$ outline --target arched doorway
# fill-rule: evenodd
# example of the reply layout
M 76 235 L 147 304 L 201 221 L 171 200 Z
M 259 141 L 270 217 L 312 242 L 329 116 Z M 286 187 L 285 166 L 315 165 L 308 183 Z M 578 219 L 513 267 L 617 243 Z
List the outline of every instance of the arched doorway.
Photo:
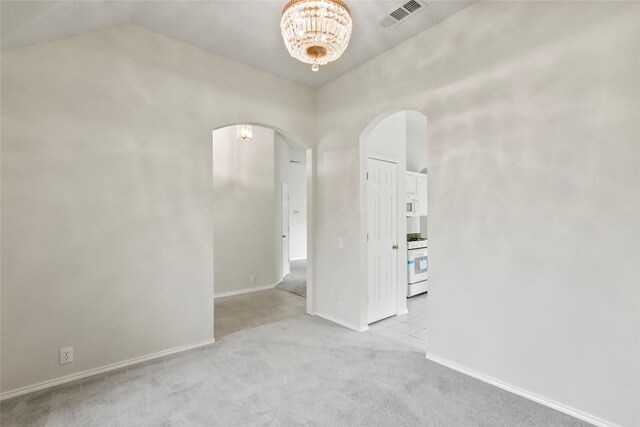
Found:
M 363 283 L 361 289 L 367 303 L 362 306 L 362 319 L 375 332 L 426 350 L 426 298 L 428 294 L 427 201 L 427 118 L 425 114 L 412 110 L 395 110 L 380 115 L 367 126 L 360 136 L 360 155 L 362 172 L 361 193 L 361 216 Z
M 215 129 L 212 134 L 214 246 L 214 326 L 216 339 L 241 330 L 306 313 L 313 313 L 315 298 L 311 268 L 312 260 L 311 187 L 311 149 L 285 132 L 272 126 L 253 123 L 238 123 Z

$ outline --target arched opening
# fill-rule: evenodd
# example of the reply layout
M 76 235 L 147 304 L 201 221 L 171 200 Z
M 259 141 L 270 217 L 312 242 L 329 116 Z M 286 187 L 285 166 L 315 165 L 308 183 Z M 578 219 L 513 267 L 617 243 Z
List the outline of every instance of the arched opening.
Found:
M 311 149 L 286 132 L 271 126 L 245 122 L 219 127 L 212 132 L 214 251 L 214 335 L 216 339 L 252 327 L 307 313 L 312 313 L 315 301 L 310 262 L 312 256 L 311 211 Z
M 427 118 L 424 113 L 413 110 L 394 110 L 377 116 L 365 129 L 360 136 L 361 187 L 362 281 L 362 302 L 361 319 L 362 325 L 370 325 L 373 331 L 425 350 L 427 343 L 426 317 L 428 288 L 427 218 L 428 207 L 427 142 Z

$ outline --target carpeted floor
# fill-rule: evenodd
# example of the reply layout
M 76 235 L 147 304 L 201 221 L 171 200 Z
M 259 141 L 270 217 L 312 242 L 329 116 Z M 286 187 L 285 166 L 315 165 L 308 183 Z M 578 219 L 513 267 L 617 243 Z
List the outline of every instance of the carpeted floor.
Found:
M 588 424 L 426 360 L 423 352 L 369 332 L 358 333 L 316 317 L 303 315 L 229 335 L 211 346 L 47 390 L 3 401 L 0 408 L 3 426 L 229 426 L 418 426 L 458 427 L 477 426 L 584 426 Z
M 232 333 L 271 323 L 288 318 L 300 316 L 306 313 L 306 299 L 294 294 L 275 288 L 215 299 L 214 306 L 214 335 L 216 340 Z
M 290 274 L 285 277 L 276 287 L 285 291 L 293 293 L 302 297 L 306 297 L 306 259 L 301 260 L 294 260 L 290 261 Z

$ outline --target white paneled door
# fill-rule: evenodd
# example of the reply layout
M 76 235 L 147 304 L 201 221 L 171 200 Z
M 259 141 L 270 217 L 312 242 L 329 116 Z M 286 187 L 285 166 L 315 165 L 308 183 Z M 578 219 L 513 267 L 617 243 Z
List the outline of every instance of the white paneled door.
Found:
M 290 272 L 290 240 L 289 236 L 290 232 L 289 221 L 289 190 L 288 185 L 283 182 L 282 185 L 282 205 L 281 210 L 282 220 L 281 224 L 282 238 L 282 275 L 283 277 L 287 276 Z
M 368 285 L 368 324 L 393 315 L 397 314 L 397 251 L 398 247 L 397 234 L 398 223 L 397 164 L 368 157 L 367 162 L 367 206 Z

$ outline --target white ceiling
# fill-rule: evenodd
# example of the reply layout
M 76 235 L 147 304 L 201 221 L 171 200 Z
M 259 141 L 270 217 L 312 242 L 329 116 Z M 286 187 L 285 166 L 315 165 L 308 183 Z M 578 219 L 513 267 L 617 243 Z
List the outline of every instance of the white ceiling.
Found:
M 346 0 L 353 16 L 354 30 L 350 44 L 342 58 L 313 73 L 308 65 L 301 63 L 290 57 L 282 41 L 279 28 L 280 13 L 287 0 L 177 1 L 1 1 L 1 48 L 5 50 L 80 34 L 122 24 L 134 24 L 290 80 L 312 87 L 319 87 L 457 12 L 474 1 L 427 1 L 428 7 L 392 28 L 384 29 L 378 23 L 382 18 L 409 0 Z

